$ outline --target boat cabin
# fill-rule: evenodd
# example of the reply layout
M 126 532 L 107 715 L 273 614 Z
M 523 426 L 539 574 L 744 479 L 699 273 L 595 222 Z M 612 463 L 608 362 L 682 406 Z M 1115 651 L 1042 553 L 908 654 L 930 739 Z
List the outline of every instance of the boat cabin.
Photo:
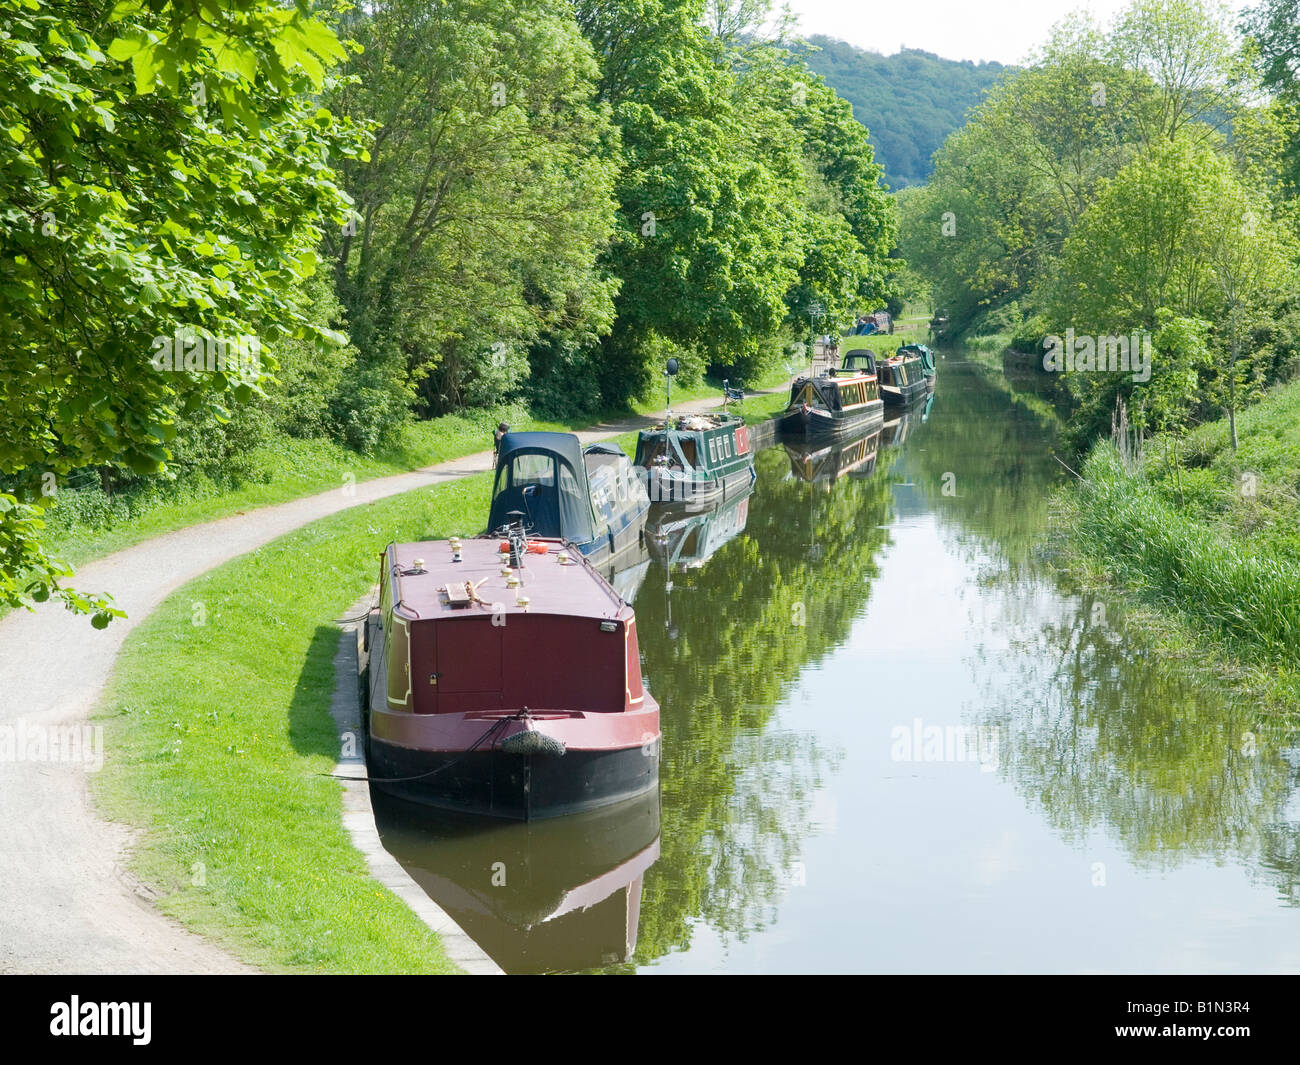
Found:
M 568 539 L 585 557 L 602 564 L 640 541 L 649 499 L 644 485 L 625 454 L 615 444 L 599 443 L 583 448 L 575 434 L 549 432 L 507 432 L 500 440 L 488 528 L 493 533 L 521 523 L 530 536 Z
M 378 606 L 371 613 L 359 646 L 358 667 L 371 780 L 382 790 L 414 801 L 521 820 L 550 817 L 616 802 L 653 790 L 657 782 L 658 706 L 643 686 L 634 612 L 567 541 L 511 537 L 504 550 L 497 538 L 390 544 L 383 555 Z

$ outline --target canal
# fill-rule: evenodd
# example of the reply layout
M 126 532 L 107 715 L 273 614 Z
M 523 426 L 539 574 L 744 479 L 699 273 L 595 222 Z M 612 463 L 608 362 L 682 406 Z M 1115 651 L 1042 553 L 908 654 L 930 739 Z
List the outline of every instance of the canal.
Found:
M 1002 375 L 949 351 L 931 405 L 841 448 L 803 450 L 777 445 L 760 452 L 753 495 L 714 514 L 653 524 L 648 559 L 623 579 L 635 603 L 646 678 L 662 709 L 661 795 L 631 805 L 553 822 L 491 826 L 404 807 L 375 794 L 383 842 L 417 880 L 508 972 L 1219 972 L 1300 969 L 1300 749 L 1192 664 L 1162 656 L 1139 616 L 1060 586 L 1047 568 L 1049 495 L 1068 474 L 1054 455 L 1056 423 L 1046 403 L 1011 390 Z

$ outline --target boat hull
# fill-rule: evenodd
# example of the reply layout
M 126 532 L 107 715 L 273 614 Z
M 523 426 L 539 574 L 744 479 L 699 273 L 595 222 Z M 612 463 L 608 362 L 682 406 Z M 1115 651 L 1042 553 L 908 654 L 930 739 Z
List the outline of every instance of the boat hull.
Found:
M 905 407 L 925 396 L 931 387 L 927 382 L 926 378 L 922 377 L 903 386 L 899 386 L 882 384 L 880 390 L 882 399 L 887 406 L 896 407 Z
M 541 820 L 600 808 L 644 795 L 658 786 L 658 740 L 631 748 L 596 750 L 568 749 L 563 755 L 513 754 L 497 749 L 485 751 L 430 751 L 403 747 L 371 737 L 368 763 L 373 785 L 388 794 L 429 806 L 515 821 Z
M 867 432 L 873 424 L 883 422 L 884 403 L 879 399 L 852 410 L 829 412 L 814 408 L 790 409 L 781 419 L 779 425 L 780 431 L 783 435 L 813 440 L 823 440 L 838 439 Z

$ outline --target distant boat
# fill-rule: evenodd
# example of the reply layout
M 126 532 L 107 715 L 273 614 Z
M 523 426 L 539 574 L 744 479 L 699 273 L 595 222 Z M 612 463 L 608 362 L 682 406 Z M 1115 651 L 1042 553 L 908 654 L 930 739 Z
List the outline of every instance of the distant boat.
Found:
M 896 353 L 901 356 L 917 356 L 921 361 L 921 366 L 929 391 L 934 392 L 937 376 L 937 369 L 933 352 L 925 345 L 917 343 L 900 346 Z
M 841 367 L 829 369 L 823 373 L 797 378 L 792 385 L 789 403 L 778 425 L 783 435 L 810 439 L 832 439 L 867 430 L 872 424 L 883 420 L 883 406 L 876 369 L 875 354 L 865 347 L 865 337 L 846 337 L 841 343 L 850 349 Z
M 880 394 L 885 404 L 892 407 L 907 406 L 925 396 L 929 389 L 922 359 L 918 354 L 901 349 L 896 354 L 877 358 Z
M 623 559 L 635 554 L 642 544 L 645 519 L 650 502 L 644 485 L 623 451 L 614 444 L 598 443 L 583 448 L 576 435 L 556 432 L 506 432 L 499 445 L 488 531 L 494 534 L 520 524 L 529 537 L 566 539 L 589 561 L 602 570 L 622 568 Z
M 547 818 L 612 804 L 656 788 L 658 781 L 659 706 L 643 685 L 634 611 L 565 540 L 524 538 L 515 532 L 501 551 L 497 537 L 388 545 L 381 559 L 379 606 L 371 611 L 359 638 L 358 665 L 370 781 L 383 792 L 430 805 L 514 820 Z
M 649 501 L 655 504 L 680 504 L 705 510 L 750 489 L 756 477 L 749 430 L 743 417 L 725 412 L 712 412 L 682 416 L 642 431 L 639 435 L 634 465 L 644 478 Z

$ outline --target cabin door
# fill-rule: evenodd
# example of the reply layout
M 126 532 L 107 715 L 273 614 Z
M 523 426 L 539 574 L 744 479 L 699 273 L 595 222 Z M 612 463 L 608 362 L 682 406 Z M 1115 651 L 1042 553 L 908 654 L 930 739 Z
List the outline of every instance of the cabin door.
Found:
M 497 710 L 502 708 L 503 652 L 503 637 L 506 624 L 520 624 L 519 614 L 507 616 L 504 612 L 484 611 L 473 617 L 446 619 L 434 626 L 433 668 L 430 676 L 425 678 L 435 713 L 462 713 L 483 710 Z

